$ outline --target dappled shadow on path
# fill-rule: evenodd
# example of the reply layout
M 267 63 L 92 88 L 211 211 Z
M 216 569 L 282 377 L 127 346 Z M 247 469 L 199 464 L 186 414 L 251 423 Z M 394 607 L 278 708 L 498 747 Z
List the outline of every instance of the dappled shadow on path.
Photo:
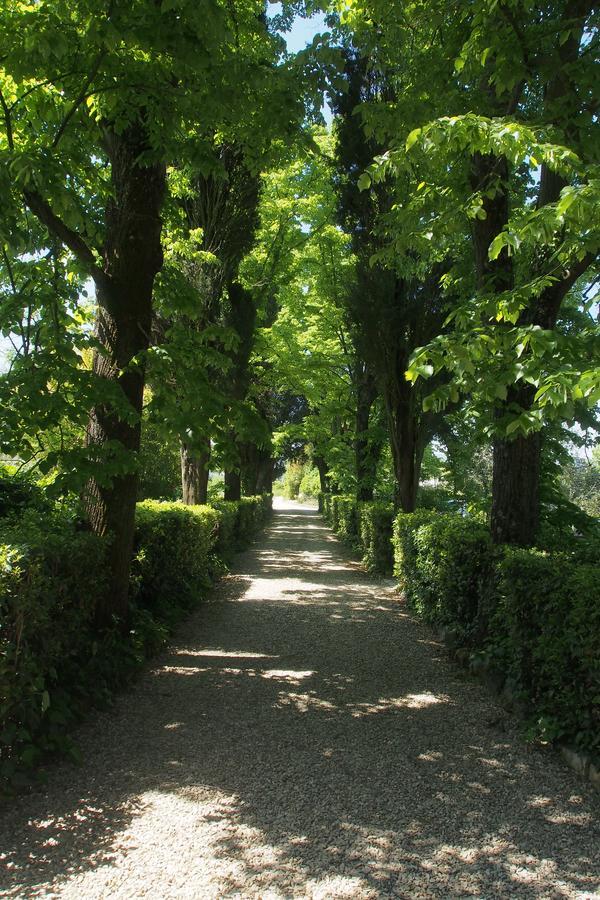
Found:
M 51 772 L 48 790 L 19 800 L 4 815 L 0 838 L 5 873 L 0 879 L 7 896 L 139 896 L 150 891 L 148 881 L 168 871 L 168 880 L 154 886 L 154 896 L 475 897 L 591 897 L 600 879 L 597 854 L 599 833 L 593 794 L 550 756 L 526 750 L 506 717 L 478 685 L 450 667 L 438 642 L 409 616 L 386 585 L 377 583 L 358 570 L 311 510 L 279 512 L 265 542 L 237 560 L 237 570 L 181 631 L 171 649 L 128 695 L 81 732 L 86 764 L 80 768 L 64 765 Z

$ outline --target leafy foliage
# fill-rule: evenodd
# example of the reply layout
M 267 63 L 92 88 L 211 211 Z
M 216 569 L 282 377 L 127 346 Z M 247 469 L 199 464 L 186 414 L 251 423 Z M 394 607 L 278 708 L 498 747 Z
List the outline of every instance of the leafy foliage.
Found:
M 498 567 L 497 603 L 485 651 L 492 664 L 505 673 L 510 690 L 527 703 L 531 734 L 548 741 L 566 740 L 583 750 L 600 755 L 600 665 L 597 650 L 600 633 L 600 602 L 596 562 L 582 562 L 567 554 L 508 549 Z
M 363 552 L 363 563 L 369 571 L 384 575 L 392 574 L 393 567 L 392 529 L 395 512 L 392 505 L 381 503 L 361 503 L 358 508 L 360 541 Z
M 226 503 L 226 510 L 149 501 L 139 504 L 131 592 L 131 628 L 125 635 L 117 625 L 99 630 L 95 622 L 96 606 L 102 602 L 107 580 L 107 541 L 77 528 L 77 522 L 60 513 L 28 509 L 19 516 L 8 517 L 0 526 L 0 769 L 0 784 L 4 787 L 21 787 L 40 768 L 48 754 L 67 753 L 78 756 L 68 730 L 95 705 L 104 705 L 149 657 L 163 646 L 171 627 L 203 598 L 211 581 L 225 570 L 223 559 L 253 537 L 270 511 L 270 498 L 245 498 L 240 504 Z

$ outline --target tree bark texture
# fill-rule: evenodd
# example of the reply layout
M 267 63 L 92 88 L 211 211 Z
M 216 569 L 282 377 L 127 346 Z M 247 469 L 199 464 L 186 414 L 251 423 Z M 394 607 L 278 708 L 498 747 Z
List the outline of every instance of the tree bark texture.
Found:
M 272 492 L 273 472 L 274 462 L 269 451 L 263 449 L 252 443 L 247 443 L 241 446 L 242 464 L 242 484 L 244 496 L 252 496 Z
M 526 546 L 532 545 L 539 525 L 540 504 L 541 439 L 539 433 L 510 440 L 498 437 L 493 442 L 493 461 L 491 527 L 492 539 L 497 543 L 508 543 Z M 478 288 L 498 294 L 513 287 L 514 279 L 512 260 L 504 250 L 496 260 L 490 260 L 488 253 L 491 242 L 505 227 L 509 219 L 508 186 L 509 171 L 506 159 L 475 153 L 472 165 L 472 184 L 477 191 L 495 186 L 495 195 L 484 199 L 485 219 L 473 221 L 473 240 Z M 509 390 L 506 401 L 498 402 L 495 412 L 498 418 L 516 404 L 526 410 L 530 407 L 534 393 L 525 388 L 515 386 Z
M 497 439 L 494 444 L 493 453 L 493 472 L 491 524 L 492 538 L 495 543 L 510 543 L 528 547 L 534 542 L 539 525 L 540 497 L 540 472 L 542 436 L 540 431 L 526 437 L 520 436 L 511 441 Z M 527 398 L 517 396 L 517 391 L 513 389 L 514 402 L 527 403 Z
M 372 501 L 379 455 L 378 449 L 374 447 L 370 438 L 369 428 L 372 408 L 377 396 L 377 389 L 374 375 L 366 364 L 358 364 L 355 380 L 356 406 L 355 455 L 355 461 L 357 484 L 356 496 L 358 501 Z
M 241 489 L 241 476 L 239 472 L 230 471 L 224 473 L 224 499 L 231 501 L 240 501 L 242 492 Z
M 534 541 L 540 518 L 540 489 L 542 438 L 539 432 L 512 440 L 496 439 L 494 444 L 493 493 L 491 528 L 494 541 L 529 546 Z M 566 34 L 558 27 L 555 51 L 558 62 L 550 73 L 544 91 L 544 118 L 563 131 L 563 143 L 585 156 L 585 150 L 580 144 L 577 123 L 581 113 L 582 95 L 576 79 L 576 64 L 583 45 L 585 21 L 594 8 L 590 0 L 567 0 L 563 12 Z M 479 286 L 499 292 L 513 287 L 512 262 L 504 252 L 495 262 L 488 259 L 488 249 L 493 238 L 503 230 L 509 219 L 508 196 L 508 166 L 507 161 L 475 153 L 472 169 L 472 184 L 477 189 L 483 188 L 495 177 L 500 188 L 495 196 L 484 200 L 486 220 L 475 220 L 473 237 Z M 555 328 L 563 300 L 576 281 L 594 261 L 596 254 L 588 254 L 583 259 L 575 260 L 560 273 L 554 271 L 554 281 L 522 312 L 518 325 L 537 325 L 546 330 Z M 544 164 L 541 171 L 536 208 L 540 209 L 558 200 L 562 190 L 568 183 L 564 176 Z M 528 386 L 514 385 L 504 405 L 499 405 L 496 411 L 500 416 L 510 402 L 525 410 L 530 410 L 535 392 Z M 546 260 L 539 259 L 540 273 L 544 271 Z
M 329 478 L 328 480 L 327 474 L 328 468 L 324 458 L 319 456 L 314 456 L 313 461 L 319 473 L 320 489 L 321 493 L 329 493 L 330 489 Z
M 199 505 L 206 504 L 208 499 L 209 464 L 211 451 L 210 440 L 207 440 L 204 451 L 193 450 L 182 441 L 180 449 L 182 487 L 182 495 L 183 503 L 187 505 Z
M 405 379 L 395 384 L 393 391 L 387 391 L 385 396 L 393 464 L 396 484 L 395 495 L 396 505 L 404 512 L 409 513 L 415 511 L 423 455 L 425 446 L 417 405 L 419 398 L 416 391 Z
M 154 279 L 162 264 L 160 213 L 165 189 L 165 167 L 160 164 L 142 166 L 138 158 L 147 149 L 143 133 L 132 128 L 120 134 L 106 133 L 106 143 L 111 165 L 113 197 L 106 209 L 106 244 L 103 251 L 103 273 L 96 275 L 97 306 L 96 335 L 103 349 L 94 355 L 94 373 L 118 387 L 118 403 L 106 402 L 91 411 L 85 442 L 105 471 L 106 477 L 90 479 L 84 497 L 89 522 L 96 533 L 111 536 L 110 564 L 111 582 L 104 608 L 97 611 L 99 620 L 108 621 L 116 614 L 123 623 L 127 621 L 129 572 L 133 548 L 137 486 L 135 457 L 140 445 L 140 427 L 145 377 L 144 361 L 138 357 L 148 348 L 152 317 L 152 298 Z M 113 466 L 117 473 L 111 476 Z

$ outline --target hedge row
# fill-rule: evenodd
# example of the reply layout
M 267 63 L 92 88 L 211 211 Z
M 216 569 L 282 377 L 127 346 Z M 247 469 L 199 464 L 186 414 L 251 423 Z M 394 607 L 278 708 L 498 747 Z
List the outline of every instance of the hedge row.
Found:
M 468 658 L 474 671 L 487 671 L 526 714 L 530 735 L 547 741 L 562 740 L 596 757 L 600 756 L 600 591 L 597 541 L 577 541 L 565 552 L 493 546 L 486 525 L 454 513 L 420 509 L 414 513 L 394 515 L 390 507 L 379 504 L 357 504 L 348 498 L 324 496 L 321 500 L 324 516 L 340 535 L 348 540 L 348 522 L 359 521 L 359 539 L 350 541 L 361 549 L 369 568 L 388 573 L 393 557 L 394 573 L 409 605 L 427 622 L 441 631 L 452 647 Z
M 319 494 L 319 508 L 326 521 L 341 538 L 354 550 L 361 553 L 363 564 L 372 572 L 391 575 L 393 569 L 392 530 L 394 511 L 392 504 L 378 503 L 358 503 L 352 498 L 339 495 Z
M 75 522 L 59 515 L 30 510 L 0 523 L 0 781 L 15 786 L 28 780 L 28 774 L 48 752 L 77 753 L 68 735 L 69 728 L 91 706 L 105 704 L 146 658 L 162 646 L 172 625 L 201 600 L 213 578 L 225 569 L 224 559 L 247 543 L 269 516 L 271 497 L 253 497 L 237 502 L 219 503 L 216 508 L 149 501 L 138 504 L 136 523 L 136 545 L 131 574 L 131 630 L 127 636 L 116 626 L 99 633 L 94 624 L 94 611 L 106 588 L 105 541 L 78 528 Z

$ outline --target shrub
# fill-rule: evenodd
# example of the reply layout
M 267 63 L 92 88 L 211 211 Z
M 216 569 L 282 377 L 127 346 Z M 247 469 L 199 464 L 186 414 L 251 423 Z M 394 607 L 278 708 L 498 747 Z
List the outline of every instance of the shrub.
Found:
M 305 463 L 298 461 L 290 461 L 287 466 L 283 477 L 284 485 L 284 496 L 288 499 L 293 500 L 297 498 L 300 490 L 300 486 L 305 473 Z
M 333 496 L 330 494 L 322 494 L 320 502 L 321 502 L 321 508 L 324 520 L 328 525 L 332 525 L 332 517 L 333 507 L 332 509 Z
M 320 491 L 320 478 L 318 470 L 316 467 L 310 467 L 305 470 L 299 486 L 299 498 L 317 498 Z
M 226 560 L 234 553 L 238 543 L 237 533 L 238 523 L 238 504 L 234 501 L 218 500 L 210 504 L 219 514 L 219 519 L 215 549 L 219 556 Z
M 209 506 L 188 506 L 175 502 L 145 501 L 137 505 L 135 550 L 132 565 L 132 598 L 136 605 L 151 610 L 167 620 L 177 619 L 179 610 L 189 608 L 211 582 L 210 554 L 217 542 L 220 513 Z
M 237 540 L 237 545 L 241 549 L 247 546 L 255 536 L 258 530 L 264 521 L 264 509 L 260 497 L 243 497 L 238 503 Z
M 391 504 L 377 503 L 360 503 L 358 509 L 360 542 L 363 550 L 363 563 L 369 571 L 381 574 L 391 574 L 393 569 L 393 559 L 392 532 L 394 516 L 394 508 Z
M 332 524 L 334 529 L 341 539 L 347 544 L 352 547 L 356 547 L 359 542 L 359 533 L 358 508 L 356 500 L 352 497 L 338 495 L 332 498 Z
M 5 525 L 0 529 L 0 776 L 18 782 L 20 770 L 34 766 L 43 752 L 66 748 L 65 727 L 76 718 L 86 700 L 86 691 L 77 672 L 93 653 L 92 621 L 96 604 L 106 589 L 104 541 L 90 534 L 78 532 L 71 520 L 31 512 Z
M 67 734 L 71 725 L 86 713 L 91 705 L 104 704 L 147 658 L 164 644 L 171 625 L 201 598 L 215 571 L 220 571 L 218 553 L 240 538 L 265 521 L 271 506 L 271 497 L 257 497 L 230 504 L 226 510 L 216 510 L 206 506 L 186 507 L 179 503 L 148 501 L 137 504 L 136 551 L 132 566 L 131 613 L 130 632 L 124 633 L 117 625 L 99 632 L 94 622 L 95 609 L 107 590 L 106 541 L 80 529 L 65 514 L 29 509 L 22 516 L 5 519 L 0 528 L 0 782 L 18 786 L 49 751 L 76 752 Z
M 506 548 L 497 568 L 496 606 L 485 651 L 496 667 L 505 674 L 511 691 L 529 707 L 531 732 L 547 740 L 562 739 L 600 756 L 600 589 L 597 565 L 582 562 L 570 554 L 550 554 L 534 550 Z
M 399 513 L 393 523 L 392 539 L 394 556 L 394 574 L 398 579 L 400 587 L 410 603 L 415 607 L 418 593 L 412 593 L 417 583 L 417 568 L 416 564 L 417 552 L 415 541 L 416 532 L 420 526 L 433 520 L 436 514 L 432 511 L 419 510 L 411 514 Z
M 257 532 L 267 522 L 272 510 L 272 496 L 267 494 L 252 497 L 244 497 L 239 501 L 218 501 L 213 504 L 214 508 L 225 515 L 226 520 L 223 524 L 223 531 L 218 543 L 219 554 L 246 548 Z
M 21 515 L 26 509 L 51 510 L 51 504 L 45 496 L 43 490 L 32 477 L 25 473 L 18 473 L 14 466 L 1 465 L 0 470 L 0 517 L 15 515 Z
M 444 512 L 458 511 L 458 508 L 461 504 L 456 499 L 452 492 L 447 488 L 440 485 L 436 486 L 430 485 L 421 485 L 418 490 L 417 505 L 419 509 L 433 510 Z
M 407 598 L 416 611 L 429 623 L 451 629 L 462 644 L 471 644 L 486 632 L 487 596 L 485 589 L 490 580 L 494 553 L 487 528 L 476 521 L 450 513 L 418 512 L 410 515 L 400 514 L 396 520 L 396 570 Z

